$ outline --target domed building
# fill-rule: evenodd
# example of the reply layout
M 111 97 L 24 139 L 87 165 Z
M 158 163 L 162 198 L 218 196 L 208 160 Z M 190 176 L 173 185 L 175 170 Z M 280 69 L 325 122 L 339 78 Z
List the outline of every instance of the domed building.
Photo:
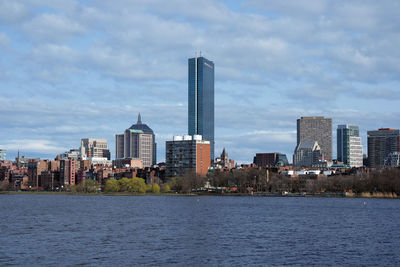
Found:
M 129 128 L 125 130 L 124 134 L 116 134 L 116 159 L 137 158 L 141 159 L 143 163 L 143 167 L 149 167 L 156 164 L 156 149 L 155 136 L 153 130 L 147 125 L 142 123 L 140 112 L 138 115 L 138 121 Z

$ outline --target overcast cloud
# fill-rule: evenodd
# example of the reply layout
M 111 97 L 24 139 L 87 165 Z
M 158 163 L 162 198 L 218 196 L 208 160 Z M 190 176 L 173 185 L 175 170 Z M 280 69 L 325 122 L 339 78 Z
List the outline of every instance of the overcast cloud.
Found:
M 187 133 L 187 59 L 199 51 L 215 64 L 216 156 L 225 147 L 230 157 L 240 162 L 251 162 L 255 152 L 285 152 L 290 159 L 296 144 L 296 119 L 302 116 L 324 116 L 333 118 L 334 139 L 337 125 L 346 123 L 360 126 L 364 148 L 366 153 L 366 131 L 384 127 L 399 128 L 400 82 L 400 22 L 398 1 L 372 1 L 302 0 L 294 1 L 268 0 L 219 1 L 215 0 L 194 1 L 118 0 L 110 1 L 36 0 L 16 1 L 0 0 L 0 146 L 9 150 L 8 159 L 15 157 L 18 149 L 28 156 L 52 157 L 68 149 L 78 147 L 81 138 L 106 138 L 114 157 L 116 135 L 137 121 L 138 112 L 142 113 L 142 120 L 155 131 L 158 145 L 158 161 L 165 159 L 165 142 L 174 135 Z

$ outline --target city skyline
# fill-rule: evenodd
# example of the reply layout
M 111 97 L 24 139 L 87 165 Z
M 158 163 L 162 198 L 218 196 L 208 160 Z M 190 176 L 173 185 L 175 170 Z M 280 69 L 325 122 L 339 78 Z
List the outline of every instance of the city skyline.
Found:
M 67 1 L 36 1 L 30 2 L 0 1 L 0 82 L 0 116 L 2 123 L 0 134 L 0 148 L 7 149 L 7 159 L 14 159 L 18 150 L 30 157 L 52 158 L 58 154 L 78 146 L 82 138 L 105 138 L 110 145 L 111 154 L 115 156 L 114 136 L 136 120 L 136 113 L 141 112 L 154 130 L 159 148 L 157 155 L 160 162 L 165 158 L 164 142 L 172 137 L 187 131 L 187 58 L 194 56 L 195 51 L 202 51 L 204 56 L 213 60 L 218 67 L 215 73 L 215 150 L 218 155 L 225 146 L 232 158 L 240 162 L 251 162 L 255 153 L 280 151 L 291 159 L 296 142 L 296 119 L 302 116 L 323 116 L 332 118 L 332 153 L 336 156 L 336 126 L 343 124 L 359 125 L 364 154 L 367 150 L 367 131 L 386 127 L 399 128 L 399 112 L 392 108 L 400 104 L 399 80 L 398 25 L 399 19 L 395 11 L 399 4 L 395 1 L 376 3 L 372 1 L 354 1 L 339 4 L 334 1 L 299 1 L 294 2 L 271 1 L 267 4 L 262 1 L 251 0 L 233 4 L 227 1 L 206 1 L 199 3 L 184 3 L 177 1 L 161 5 L 157 1 L 150 3 L 134 1 L 129 5 L 122 1 L 98 3 Z

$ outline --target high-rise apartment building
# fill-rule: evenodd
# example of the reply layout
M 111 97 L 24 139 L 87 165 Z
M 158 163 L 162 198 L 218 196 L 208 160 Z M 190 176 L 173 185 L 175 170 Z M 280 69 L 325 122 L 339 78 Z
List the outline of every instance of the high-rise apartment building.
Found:
M 137 123 L 132 125 L 130 128 L 125 130 L 124 134 L 116 134 L 116 159 L 133 158 L 137 158 L 141 159 L 143 163 L 143 167 L 149 167 L 156 164 L 156 149 L 155 136 L 153 130 L 145 124 L 142 123 L 140 114 L 139 113 Z
M 201 57 L 190 58 L 188 61 L 188 131 L 189 135 L 202 135 L 204 141 L 205 140 L 210 141 L 211 147 L 210 153 L 211 160 L 214 160 L 214 63 L 205 58 L 200 56 Z
M 400 152 L 400 130 L 391 128 L 382 128 L 376 131 L 368 131 L 368 164 L 370 168 L 382 168 L 388 155 L 392 152 Z
M 301 142 L 308 141 L 312 142 L 317 141 L 320 147 L 321 151 L 321 160 L 332 160 L 332 119 L 319 116 L 320 117 L 303 117 L 297 120 L 297 147 Z
M 5 161 L 6 159 L 6 152 L 8 152 L 4 149 L 0 149 L 0 161 Z
M 186 135 L 184 136 L 175 136 L 172 141 L 166 141 L 166 178 L 181 176 L 189 172 L 194 172 L 199 175 L 204 176 L 207 174 L 208 170 L 211 165 L 210 152 L 210 141 L 201 140 L 203 138 L 199 135 L 190 136 Z
M 338 125 L 337 132 L 337 160 L 342 162 L 347 165 L 351 167 L 358 167 L 363 166 L 363 154 L 362 149 L 361 138 L 359 135 L 359 127 L 352 125 Z
M 110 161 L 110 151 L 107 146 L 107 141 L 108 140 L 104 139 L 84 138 L 86 139 L 81 139 L 81 142 L 80 151 L 82 159 L 91 158 L 106 158 Z

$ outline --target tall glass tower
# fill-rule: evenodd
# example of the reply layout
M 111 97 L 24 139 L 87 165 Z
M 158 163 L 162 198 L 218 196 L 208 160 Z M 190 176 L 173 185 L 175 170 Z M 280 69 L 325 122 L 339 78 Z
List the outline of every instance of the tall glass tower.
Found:
M 338 125 L 337 132 L 337 160 L 343 162 L 351 167 L 358 167 L 363 166 L 363 156 L 361 140 L 359 136 L 359 127 L 352 125 Z
M 203 57 L 188 58 L 188 107 L 189 105 L 188 114 L 188 131 L 189 135 L 202 135 L 204 140 L 210 141 L 211 147 L 211 160 L 214 161 L 214 63 Z

